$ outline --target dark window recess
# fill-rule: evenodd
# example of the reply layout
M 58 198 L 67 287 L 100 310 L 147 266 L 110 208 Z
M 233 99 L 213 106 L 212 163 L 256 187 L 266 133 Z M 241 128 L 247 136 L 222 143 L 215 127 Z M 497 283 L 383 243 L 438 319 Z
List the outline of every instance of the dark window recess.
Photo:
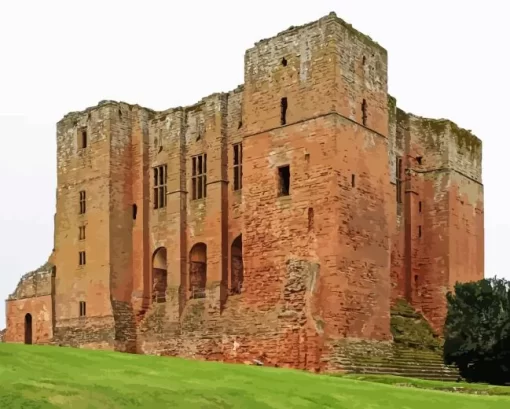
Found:
M 363 56 L 362 59 L 362 65 L 364 66 L 366 63 L 366 56 Z
M 416 157 L 416 160 L 419 165 L 423 164 L 422 163 L 422 158 L 423 157 L 420 156 Z
M 86 316 L 86 302 L 84 301 L 80 301 L 79 304 L 79 313 L 80 317 L 82 317 Z
M 238 129 L 241 129 L 243 125 L 243 123 L 241 119 L 238 124 Z
M 243 158 L 242 143 L 237 144 L 233 145 L 233 154 L 234 158 L 233 162 L 234 182 L 234 191 L 242 189 L 242 164 Z
M 361 105 L 362 113 L 362 122 L 365 127 L 367 124 L 367 103 L 365 99 L 363 99 L 362 106 Z
M 136 220 L 137 216 L 137 206 L 138 205 L 134 204 L 132 206 L 132 214 L 133 220 Z
M 154 184 L 153 193 L 154 209 L 157 209 L 165 207 L 167 202 L 167 165 L 162 165 L 157 167 L 153 168 Z
M 351 179 L 351 183 L 352 187 L 355 187 L 355 176 L 356 175 L 352 174 Z
M 201 154 L 192 157 L 192 200 L 202 199 L 206 197 L 207 193 L 206 184 L 207 186 L 207 154 Z
M 421 239 L 422 235 L 422 227 L 420 224 L 418 227 L 418 235 Z
M 418 283 L 418 275 L 415 275 L 414 278 L 415 284 L 417 287 Z
M 286 67 L 288 63 L 285 57 L 283 57 L 281 62 L 284 67 Z
M 86 255 L 85 251 L 80 251 L 79 254 L 79 265 L 82 266 L 86 264 Z
M 278 168 L 279 182 L 279 196 L 286 196 L 290 194 L 290 167 L 288 166 L 285 166 Z
M 85 240 L 86 236 L 85 231 L 85 226 L 80 226 L 79 229 L 79 240 Z
M 286 117 L 288 105 L 288 102 L 286 97 L 285 97 L 281 99 L 281 125 L 285 125 L 287 121 L 286 122 Z
M 396 163 L 396 176 L 395 174 L 396 180 L 396 200 L 398 204 L 402 203 L 402 158 L 397 158 Z
M 314 227 L 314 209 L 312 208 L 308 208 L 308 232 L 313 231 Z
M 88 144 L 88 137 L 86 128 L 79 130 L 79 146 L 82 150 L 83 149 L 87 148 Z
M 80 191 L 79 194 L 79 214 L 85 214 L 86 210 L 86 192 L 84 191 Z
M 419 201 L 419 213 L 423 212 L 422 211 L 422 203 L 423 202 Z

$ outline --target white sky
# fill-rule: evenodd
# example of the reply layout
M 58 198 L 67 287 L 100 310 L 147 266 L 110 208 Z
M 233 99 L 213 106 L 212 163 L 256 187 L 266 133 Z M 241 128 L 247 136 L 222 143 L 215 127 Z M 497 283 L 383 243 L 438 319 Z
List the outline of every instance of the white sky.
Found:
M 56 122 L 67 112 L 85 109 L 104 99 L 122 100 L 159 110 L 191 104 L 212 93 L 231 90 L 243 82 L 244 51 L 259 40 L 270 37 L 292 25 L 300 25 L 317 19 L 332 11 L 386 48 L 389 56 L 389 90 L 404 110 L 428 117 L 445 117 L 474 132 L 483 141 L 485 200 L 486 276 L 510 276 L 506 263 L 505 242 L 510 223 L 510 213 L 506 208 L 506 190 L 501 168 L 508 160 L 509 136 L 505 126 L 510 95 L 508 43 L 510 39 L 509 7 L 504 0 L 469 1 L 337 0 L 258 0 L 249 2 L 216 0 L 174 1 L 131 0 L 46 1 L 0 0 L 0 329 L 5 326 L 4 300 L 14 289 L 21 275 L 38 267 L 47 260 L 53 245 L 53 217 L 55 209 L 56 170 Z

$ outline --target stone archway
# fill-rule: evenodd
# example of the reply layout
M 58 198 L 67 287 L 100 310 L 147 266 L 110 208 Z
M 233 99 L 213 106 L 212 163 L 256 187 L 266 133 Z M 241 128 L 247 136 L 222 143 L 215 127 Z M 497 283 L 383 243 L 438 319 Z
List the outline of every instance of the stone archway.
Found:
M 32 315 L 28 312 L 25 316 L 25 332 L 24 343 L 28 345 L 32 345 L 33 326 L 32 319 Z
M 152 262 L 152 301 L 156 303 L 161 303 L 166 301 L 167 279 L 167 251 L 165 247 L 160 247 L 154 252 Z
M 242 253 L 242 235 L 240 235 L 232 242 L 231 249 L 231 294 L 240 294 L 242 288 L 244 277 L 244 271 Z
M 203 243 L 197 243 L 192 248 L 190 252 L 190 263 L 189 280 L 191 296 L 192 299 L 201 298 L 205 298 L 205 292 L 207 280 L 207 246 Z

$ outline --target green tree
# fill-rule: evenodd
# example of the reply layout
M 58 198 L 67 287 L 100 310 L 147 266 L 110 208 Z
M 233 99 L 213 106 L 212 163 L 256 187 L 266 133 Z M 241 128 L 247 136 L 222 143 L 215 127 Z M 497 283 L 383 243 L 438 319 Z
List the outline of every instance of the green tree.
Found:
M 456 364 L 460 371 L 461 375 L 469 381 L 502 384 L 510 382 L 510 281 L 495 278 L 466 283 L 457 283 L 454 288 L 454 293 L 447 293 L 448 309 L 444 332 L 445 339 L 444 350 L 444 359 L 446 364 Z

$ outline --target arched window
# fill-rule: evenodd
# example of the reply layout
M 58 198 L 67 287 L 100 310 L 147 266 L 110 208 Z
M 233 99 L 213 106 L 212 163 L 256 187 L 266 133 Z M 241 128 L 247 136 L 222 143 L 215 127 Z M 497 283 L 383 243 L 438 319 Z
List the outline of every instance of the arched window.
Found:
M 29 345 L 32 344 L 32 317 L 30 313 L 25 314 L 25 338 L 24 342 Z
M 152 300 L 157 303 L 166 301 L 167 279 L 167 253 L 166 248 L 160 247 L 154 252 L 152 264 L 152 279 L 153 283 L 152 290 Z
M 205 292 L 207 280 L 207 246 L 203 243 L 196 243 L 190 251 L 190 273 L 189 281 L 191 294 L 191 298 L 205 298 L 206 293 Z
M 240 294 L 242 288 L 244 276 L 243 260 L 242 255 L 242 235 L 239 235 L 233 242 L 231 248 L 231 294 Z

